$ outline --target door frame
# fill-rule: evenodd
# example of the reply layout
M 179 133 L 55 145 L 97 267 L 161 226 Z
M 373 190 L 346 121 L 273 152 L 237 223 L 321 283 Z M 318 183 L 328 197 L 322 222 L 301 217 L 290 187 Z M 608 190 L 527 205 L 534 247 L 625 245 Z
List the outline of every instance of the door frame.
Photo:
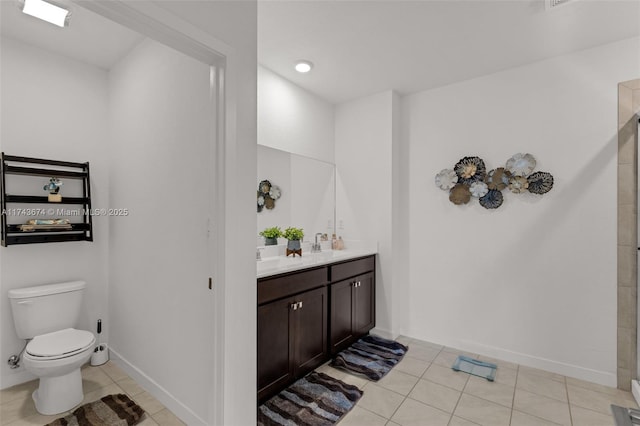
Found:
M 236 52 L 232 47 L 151 2 L 140 2 L 121 0 L 99 1 L 71 0 L 74 4 L 89 10 L 209 65 L 211 80 L 210 91 L 211 109 L 216 130 L 210 133 L 210 161 L 214 170 L 211 177 L 213 181 L 208 195 L 209 210 L 215 219 L 209 221 L 208 233 L 210 274 L 213 281 L 212 302 L 210 317 L 202 320 L 213 322 L 212 351 L 214 355 L 213 366 L 213 377 L 209 378 L 209 394 L 210 400 L 207 419 L 199 419 L 194 413 L 174 399 L 163 401 L 171 411 L 190 417 L 188 423 L 223 424 L 225 417 L 224 389 L 225 365 L 224 352 L 225 332 L 225 278 L 227 273 L 225 269 L 226 237 L 226 199 L 230 183 L 227 177 L 226 158 L 236 150 L 236 136 Z M 159 392 L 167 392 L 158 387 Z
M 634 105 L 640 105 L 640 79 L 618 83 L 618 111 L 617 202 L 617 301 L 617 387 L 622 390 L 633 391 L 635 398 L 640 401 L 640 388 L 637 381 L 638 375 L 638 272 L 637 254 L 638 250 L 638 140 L 637 111 L 634 111 Z

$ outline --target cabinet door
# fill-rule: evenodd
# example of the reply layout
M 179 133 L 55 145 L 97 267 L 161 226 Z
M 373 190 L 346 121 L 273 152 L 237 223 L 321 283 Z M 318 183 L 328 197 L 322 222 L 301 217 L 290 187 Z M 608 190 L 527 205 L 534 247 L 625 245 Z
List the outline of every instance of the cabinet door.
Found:
M 375 325 L 375 285 L 373 273 L 368 273 L 354 278 L 358 284 L 354 289 L 353 330 L 353 335 L 357 338 L 369 332 Z
M 328 357 L 327 345 L 328 303 L 327 296 L 328 294 L 326 286 L 318 289 L 302 293 L 294 297 L 299 306 L 293 313 L 293 317 L 295 317 L 295 335 L 294 376 L 300 377 L 322 364 Z
M 293 299 L 285 299 L 265 304 L 258 307 L 257 330 L 258 339 L 257 346 L 258 361 L 257 359 L 258 400 L 271 395 L 275 389 L 280 389 L 293 379 L 292 367 L 294 354 L 293 349 L 293 323 L 295 319 L 294 312 L 291 307 Z
M 330 332 L 330 344 L 331 354 L 335 354 L 347 347 L 351 343 L 353 335 L 353 312 L 353 288 L 354 279 L 337 282 L 331 285 L 331 309 Z

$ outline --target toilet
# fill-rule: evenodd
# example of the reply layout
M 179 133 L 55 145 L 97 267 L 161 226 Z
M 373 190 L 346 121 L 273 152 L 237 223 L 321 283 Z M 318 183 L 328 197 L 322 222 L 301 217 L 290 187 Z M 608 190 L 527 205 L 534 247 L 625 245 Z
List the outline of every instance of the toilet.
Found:
M 37 411 L 42 414 L 49 415 L 62 413 L 71 409 L 82 402 L 83 398 L 82 380 L 80 368 L 89 360 L 93 352 L 96 340 L 92 332 L 74 329 L 79 317 L 83 293 L 87 283 L 80 281 L 61 283 L 16 289 L 8 291 L 16 332 L 21 339 L 30 339 L 23 354 L 23 364 L 26 370 L 39 378 L 39 387 L 32 395 Z

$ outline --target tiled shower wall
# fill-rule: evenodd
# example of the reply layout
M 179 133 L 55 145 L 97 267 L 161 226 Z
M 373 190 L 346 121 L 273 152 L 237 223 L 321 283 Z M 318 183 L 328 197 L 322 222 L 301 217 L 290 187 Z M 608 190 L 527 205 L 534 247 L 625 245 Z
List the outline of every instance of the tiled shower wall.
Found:
M 618 130 L 618 195 L 617 199 L 618 221 L 618 284 L 617 373 L 618 389 L 631 390 L 631 380 L 637 378 L 637 251 L 638 243 L 637 212 L 638 208 L 637 159 L 638 118 L 636 114 L 640 109 L 640 79 L 619 83 Z

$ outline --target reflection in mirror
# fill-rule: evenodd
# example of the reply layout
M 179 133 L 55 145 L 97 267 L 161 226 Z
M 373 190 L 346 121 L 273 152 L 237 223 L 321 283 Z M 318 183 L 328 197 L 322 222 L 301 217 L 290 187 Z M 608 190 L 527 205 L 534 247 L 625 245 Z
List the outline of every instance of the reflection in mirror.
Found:
M 303 228 L 305 234 L 304 241 L 313 242 L 315 233 L 326 233 L 330 239 L 335 230 L 335 165 L 330 163 L 264 146 L 258 144 L 258 160 L 256 188 L 260 181 L 269 180 L 271 184 L 280 188 L 281 194 L 273 209 L 264 208 L 257 215 L 257 228 L 259 232 L 269 227 L 278 226 L 283 230 L 290 226 Z M 259 245 L 263 245 L 264 241 L 260 238 Z

